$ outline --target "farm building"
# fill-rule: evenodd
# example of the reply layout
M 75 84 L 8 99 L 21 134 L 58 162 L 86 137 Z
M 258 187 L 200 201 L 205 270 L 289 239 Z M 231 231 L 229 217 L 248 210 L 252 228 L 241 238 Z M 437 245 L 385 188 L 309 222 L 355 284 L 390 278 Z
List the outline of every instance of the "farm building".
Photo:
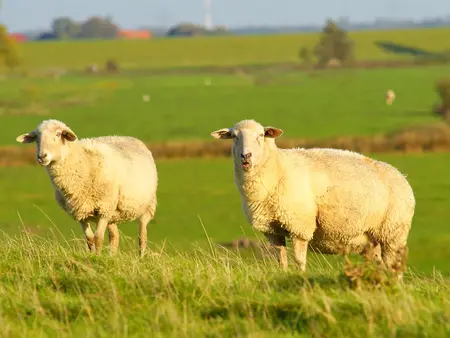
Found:
M 129 39 L 150 39 L 151 37 L 151 32 L 146 30 L 120 30 L 117 32 L 117 36 L 118 38 Z
M 17 42 L 23 42 L 28 41 L 28 37 L 26 35 L 18 33 L 12 33 L 8 35 L 9 38 Z

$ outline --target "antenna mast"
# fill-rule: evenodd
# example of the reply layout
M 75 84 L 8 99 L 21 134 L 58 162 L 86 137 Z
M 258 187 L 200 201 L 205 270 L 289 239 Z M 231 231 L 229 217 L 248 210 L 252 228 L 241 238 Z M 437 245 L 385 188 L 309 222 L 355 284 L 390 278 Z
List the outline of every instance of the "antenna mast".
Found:
M 211 30 L 212 28 L 212 23 L 211 4 L 211 0 L 204 0 L 204 6 L 205 12 L 204 21 L 204 25 L 207 30 Z

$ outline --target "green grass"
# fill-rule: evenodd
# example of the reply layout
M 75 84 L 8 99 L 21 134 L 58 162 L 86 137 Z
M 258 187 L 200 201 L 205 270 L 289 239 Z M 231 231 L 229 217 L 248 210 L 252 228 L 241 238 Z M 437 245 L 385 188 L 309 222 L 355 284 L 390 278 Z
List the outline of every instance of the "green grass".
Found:
M 313 47 L 319 39 L 319 33 L 301 34 L 254 36 L 216 37 L 169 39 L 158 39 L 146 41 L 129 41 L 123 40 L 113 41 L 45 42 L 35 42 L 25 43 L 20 46 L 20 51 L 26 67 L 30 69 L 36 69 L 50 67 L 58 67 L 74 69 L 82 69 L 91 64 L 96 63 L 102 65 L 110 58 L 117 60 L 123 67 L 132 68 L 164 68 L 186 66 L 186 67 L 212 65 L 216 66 L 231 65 L 295 62 L 299 60 L 298 52 L 301 47 Z M 442 51 L 450 48 L 448 40 L 449 28 L 429 29 L 394 30 L 351 32 L 350 36 L 356 43 L 356 55 L 359 60 L 388 59 L 394 59 L 404 57 L 387 53 L 377 47 L 374 42 L 379 40 L 408 45 L 433 51 Z
M 234 185 L 231 159 L 157 161 L 160 180 L 158 193 L 159 203 L 155 220 L 148 227 L 151 254 L 143 259 L 137 259 L 137 223 L 120 224 L 121 240 L 119 256 L 97 257 L 86 253 L 81 229 L 54 201 L 52 188 L 44 169 L 37 166 L 0 167 L 0 310 L 1 336 L 84 336 L 88 337 L 169 336 L 341 337 L 422 336 L 444 337 L 449 335 L 449 308 L 450 238 L 447 230 L 450 217 L 450 184 L 447 178 L 450 165 L 450 154 L 390 155 L 376 154 L 376 158 L 388 161 L 407 174 L 416 194 L 417 208 L 409 240 L 408 272 L 403 286 L 351 291 L 342 279 L 342 258 L 308 254 L 308 273 L 302 277 L 292 266 L 287 273 L 280 273 L 274 261 L 255 259 L 248 252 L 242 257 L 209 248 L 207 236 L 216 244 L 243 236 L 260 237 L 245 221 L 238 192 Z M 156 76 L 95 78 L 68 76 L 57 82 L 47 79 L 10 80 L 0 83 L 0 145 L 14 145 L 16 136 L 32 129 L 44 118 L 62 119 L 82 137 L 111 134 L 133 135 L 148 141 L 210 139 L 209 133 L 245 118 L 253 118 L 284 129 L 286 137 L 305 137 L 318 138 L 347 134 L 370 134 L 390 131 L 409 125 L 436 121 L 429 111 L 436 99 L 434 82 L 449 70 L 448 66 L 419 69 L 359 70 L 317 73 L 312 76 L 302 73 L 289 74 L 265 72 L 248 75 L 211 75 L 212 86 L 204 86 L 205 76 Z M 193 39 L 180 41 L 152 41 L 148 44 L 194 44 L 217 40 Z M 384 104 L 384 92 L 391 87 L 397 92 L 397 101 L 390 108 Z M 51 44 L 32 45 L 28 48 L 56 48 Z M 64 64 L 65 54 L 57 50 L 54 55 Z M 152 96 L 150 103 L 141 102 L 144 94 Z M 45 62 L 39 51 L 35 62 Z M 82 53 L 80 65 L 89 54 Z M 268 48 L 269 53 L 279 53 L 275 48 Z M 424 38 L 432 49 L 433 40 Z M 138 45 L 142 42 L 121 42 Z M 123 48 L 117 53 L 129 53 Z
M 76 337 L 80 336 L 91 337 L 214 337 L 237 336 L 276 337 L 388 337 L 447 337 L 450 332 L 450 305 L 447 299 L 450 290 L 448 281 L 440 276 L 422 277 L 409 273 L 405 275 L 404 284 L 376 289 L 365 287 L 355 290 L 349 288 L 340 270 L 315 266 L 304 276 L 292 268 L 285 273 L 281 272 L 273 260 L 253 261 L 219 250 L 197 250 L 189 254 L 178 254 L 167 255 L 161 252 L 139 259 L 133 254 L 120 254 L 114 257 L 88 255 L 81 252 L 81 245 L 73 244 L 64 246 L 30 236 L 23 236 L 13 239 L 1 235 L 0 248 L 0 320 L 2 324 L 2 337 Z
M 189 249 L 193 243 L 206 244 L 206 237 L 202 222 L 211 239 L 215 242 L 229 241 L 245 234 L 251 237 L 263 235 L 254 232 L 246 222 L 241 207 L 239 194 L 234 184 L 231 159 L 197 160 L 157 161 L 160 183 L 158 192 L 159 202 L 155 223 L 149 225 L 149 240 L 156 246 L 166 245 L 168 251 Z M 376 155 L 375 157 L 390 162 L 406 173 L 415 191 L 417 202 L 417 207 L 409 240 L 410 251 L 408 265 L 420 273 L 432 273 L 435 269 L 446 275 L 450 274 L 450 237 L 447 230 L 450 217 L 449 196 L 450 185 L 446 179 L 450 162 L 450 154 L 400 156 L 388 155 Z M 57 240 L 74 237 L 82 238 L 81 228 L 61 210 L 53 199 L 52 188 L 44 169 L 36 166 L 25 166 L 14 168 L 0 168 L 0 215 L 0 228 L 9 235 L 17 234 L 24 226 L 40 236 L 48 236 L 50 228 Z M 124 237 L 132 238 L 135 245 L 132 249 L 137 250 L 137 223 L 120 225 L 119 229 Z
M 211 140 L 210 131 L 229 126 L 245 118 L 254 118 L 265 124 L 275 125 L 285 131 L 283 137 L 296 138 L 320 138 L 341 135 L 362 135 L 389 132 L 408 125 L 438 121 L 431 113 L 432 106 L 437 100 L 435 82 L 450 70 L 449 66 L 422 68 L 334 71 L 309 74 L 303 73 L 260 72 L 249 75 L 210 75 L 211 86 L 204 86 L 207 75 L 169 76 L 64 77 L 58 82 L 48 79 L 13 79 L 0 83 L 0 145 L 14 145 L 16 136 L 32 129 L 44 118 L 59 118 L 71 126 L 80 137 L 110 134 L 132 135 L 147 141 L 188 140 Z M 384 101 L 385 92 L 390 88 L 395 90 L 397 98 L 392 106 L 387 106 Z M 150 95 L 151 101 L 143 102 L 142 95 Z M 261 79 L 267 82 L 262 86 Z

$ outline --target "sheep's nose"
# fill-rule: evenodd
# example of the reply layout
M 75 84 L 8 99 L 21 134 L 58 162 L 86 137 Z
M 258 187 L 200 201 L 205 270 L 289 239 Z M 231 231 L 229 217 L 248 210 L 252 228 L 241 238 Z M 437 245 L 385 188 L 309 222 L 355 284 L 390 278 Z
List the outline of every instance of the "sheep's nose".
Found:
M 247 161 L 251 158 L 252 154 L 250 151 L 249 153 L 245 154 L 242 153 L 241 155 L 241 159 Z
M 47 157 L 47 153 L 42 153 L 38 155 L 38 159 L 41 160 L 45 159 Z

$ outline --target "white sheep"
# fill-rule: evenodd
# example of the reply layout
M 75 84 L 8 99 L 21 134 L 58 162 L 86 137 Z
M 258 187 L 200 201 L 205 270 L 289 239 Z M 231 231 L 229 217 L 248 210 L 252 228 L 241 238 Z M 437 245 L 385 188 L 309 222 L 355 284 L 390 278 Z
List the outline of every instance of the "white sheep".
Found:
M 284 270 L 288 266 L 285 237 L 289 236 L 292 240 L 295 258 L 301 270 L 305 271 L 308 246 L 325 254 L 337 254 L 346 252 L 361 253 L 372 243 L 387 267 L 392 268 L 399 261 L 401 249 L 407 249 L 407 239 L 410 229 L 415 207 L 415 198 L 411 187 L 404 176 L 393 166 L 350 151 L 334 149 L 281 149 L 276 146 L 274 139 L 280 136 L 284 131 L 273 127 L 265 127 L 253 120 L 242 120 L 230 128 L 221 129 L 210 133 L 215 139 L 234 139 L 232 149 L 235 183 L 241 195 L 243 208 L 249 223 L 256 229 L 264 233 L 272 245 L 277 248 L 280 265 Z
M 386 92 L 385 97 L 385 101 L 387 105 L 392 105 L 396 97 L 396 96 L 395 92 L 391 89 L 390 89 Z
M 45 120 L 39 124 L 35 130 L 17 137 L 16 140 L 21 143 L 29 143 L 36 142 L 36 155 L 38 163 L 45 168 L 54 187 L 56 201 L 72 218 L 81 224 L 90 251 L 96 250 L 99 254 L 103 244 L 106 227 L 110 235 L 110 248 L 112 253 L 116 252 L 119 244 L 119 234 L 117 228 L 118 223 L 139 219 L 139 246 L 140 256 L 144 254 L 147 242 L 147 225 L 154 216 L 157 204 L 156 194 L 158 179 L 157 170 L 152 154 L 142 141 L 132 137 L 120 136 L 112 136 L 78 139 L 75 133 L 61 121 L 55 120 Z M 95 234 L 91 231 L 90 223 L 97 223 Z

